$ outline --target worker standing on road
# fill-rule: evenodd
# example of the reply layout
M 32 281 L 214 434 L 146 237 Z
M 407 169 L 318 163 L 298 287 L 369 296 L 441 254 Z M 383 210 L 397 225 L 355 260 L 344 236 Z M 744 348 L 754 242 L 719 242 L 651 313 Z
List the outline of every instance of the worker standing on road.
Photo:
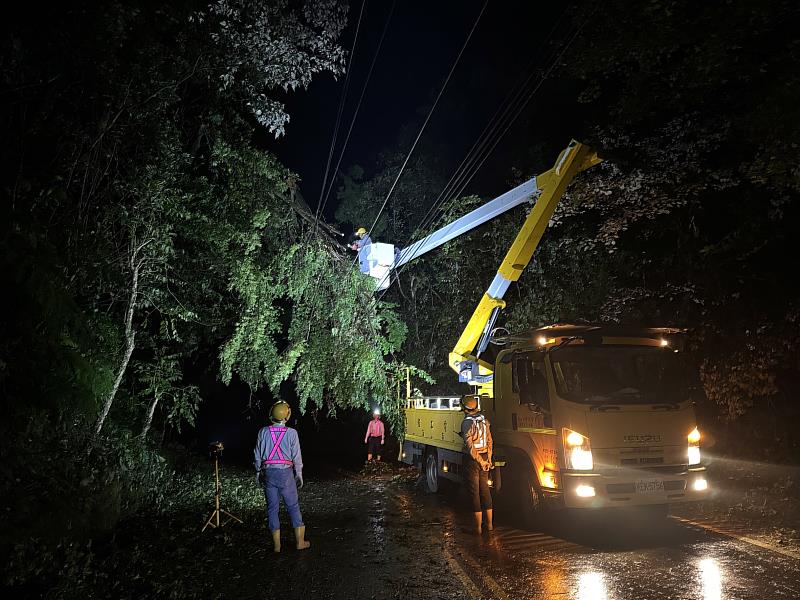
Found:
M 279 400 L 273 404 L 270 410 L 270 419 L 273 424 L 263 428 L 259 431 L 254 454 L 258 482 L 263 486 L 267 504 L 267 515 L 275 552 L 280 552 L 281 548 L 279 510 L 282 497 L 293 525 L 297 550 L 303 550 L 311 545 L 305 538 L 305 528 L 299 506 L 298 487 L 302 488 L 303 484 L 302 470 L 303 466 L 299 438 L 295 429 L 287 427 L 286 423 L 291 415 L 291 408 L 285 401 Z
M 373 412 L 373 420 L 369 423 L 365 437 L 365 443 L 368 444 L 368 449 L 367 462 L 372 461 L 373 456 L 376 456 L 377 461 L 381 461 L 381 450 L 385 440 L 385 429 L 384 425 L 380 419 L 381 414 L 379 409 L 376 408 Z
M 362 251 L 367 246 L 371 245 L 372 241 L 365 228 L 361 226 L 356 232 L 357 239 L 350 246 L 350 248 L 358 252 L 359 266 L 361 273 L 368 273 L 369 269 L 366 258 L 367 251 Z
M 464 474 L 467 492 L 469 496 L 474 516 L 475 532 L 481 535 L 483 517 L 485 513 L 485 523 L 487 530 L 493 530 L 493 504 L 488 482 L 489 472 L 493 467 L 493 459 L 492 452 L 493 444 L 489 422 L 480 411 L 479 397 L 475 395 L 467 395 L 462 398 L 461 407 L 466 414 L 461 427 L 461 434 L 464 440 L 466 459 Z

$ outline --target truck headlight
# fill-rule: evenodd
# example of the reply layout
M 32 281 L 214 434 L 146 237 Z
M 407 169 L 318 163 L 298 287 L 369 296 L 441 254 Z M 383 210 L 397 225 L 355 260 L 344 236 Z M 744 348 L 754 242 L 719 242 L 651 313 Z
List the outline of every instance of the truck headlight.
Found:
M 593 461 L 589 438 L 575 431 L 565 428 L 562 432 L 566 465 L 567 469 L 584 470 L 593 470 Z
M 702 436 L 697 427 L 696 427 L 687 435 L 688 449 L 688 465 L 695 465 L 700 464 L 701 460 L 700 449 L 700 441 Z

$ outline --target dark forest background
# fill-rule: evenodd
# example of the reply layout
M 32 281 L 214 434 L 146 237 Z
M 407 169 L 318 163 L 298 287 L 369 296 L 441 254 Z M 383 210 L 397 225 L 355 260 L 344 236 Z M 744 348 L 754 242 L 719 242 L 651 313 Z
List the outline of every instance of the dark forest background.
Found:
M 308 432 L 344 414 L 355 431 L 367 409 L 381 404 L 391 425 L 400 425 L 398 393 L 409 365 L 422 391 L 454 392 L 446 356 L 525 216 L 523 210 L 503 217 L 405 268 L 388 294 L 377 296 L 352 266 L 353 258 L 302 199 L 302 186 L 265 139 L 292 134 L 287 106 L 316 78 L 343 77 L 348 57 L 341 38 L 354 9 L 337 0 L 281 1 L 222 0 L 212 5 L 188 0 L 172 3 L 71 2 L 44 11 L 33 3 L 16 6 L 2 25 L 0 267 L 5 308 L 0 323 L 2 554 L 16 583 L 36 576 L 64 541 L 111 529 L 119 520 L 143 510 L 166 512 L 194 499 L 187 448 L 202 451 L 223 415 L 234 412 L 256 429 L 272 399 L 282 394 L 304 413 Z M 800 46 L 796 3 L 778 0 L 718 2 L 608 0 L 569 6 L 529 70 L 544 82 L 497 149 L 505 164 L 434 206 L 463 152 L 451 133 L 468 114 L 465 108 L 486 80 L 480 70 L 445 97 L 373 233 L 373 239 L 404 245 L 490 197 L 549 168 L 571 137 L 593 145 L 606 160 L 572 184 L 524 278 L 510 290 L 501 324 L 512 331 L 569 320 L 684 327 L 690 335 L 686 354 L 697 375 L 697 406 L 717 452 L 776 462 L 800 461 L 800 387 L 797 222 L 800 187 Z M 375 156 L 344 167 L 336 180 L 336 205 L 327 216 L 344 230 L 371 224 L 422 123 L 428 104 Z

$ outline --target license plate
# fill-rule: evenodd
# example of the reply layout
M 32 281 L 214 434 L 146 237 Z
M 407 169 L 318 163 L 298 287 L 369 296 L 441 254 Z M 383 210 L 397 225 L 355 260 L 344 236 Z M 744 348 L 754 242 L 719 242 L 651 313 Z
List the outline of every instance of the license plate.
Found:
M 645 479 L 636 481 L 636 492 L 639 494 L 656 494 L 664 492 L 664 485 L 663 480 L 657 479 Z

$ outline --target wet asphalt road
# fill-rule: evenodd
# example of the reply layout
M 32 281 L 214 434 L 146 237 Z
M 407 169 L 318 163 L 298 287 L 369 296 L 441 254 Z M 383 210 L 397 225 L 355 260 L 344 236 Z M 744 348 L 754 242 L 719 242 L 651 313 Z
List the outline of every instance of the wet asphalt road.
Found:
M 498 515 L 500 522 L 494 532 L 486 532 L 480 537 L 462 532 L 465 516 L 458 510 L 459 494 L 453 490 L 438 497 L 427 497 L 416 491 L 416 500 L 432 513 L 441 515 L 446 546 L 474 586 L 472 596 L 480 598 L 607 600 L 666 599 L 698 599 L 703 600 L 779 598 L 800 599 L 800 560 L 690 525 L 673 518 L 655 518 L 635 512 L 627 512 L 587 519 L 578 519 L 570 515 L 554 518 L 540 531 L 529 531 L 515 528 Z
M 292 549 L 289 531 L 284 530 L 284 553 L 273 555 L 262 514 L 245 516 L 245 525 L 214 533 L 207 539 L 216 541 L 221 559 L 208 567 L 192 569 L 183 574 L 204 582 L 198 597 L 322 600 L 339 599 L 545 600 L 736 599 L 800 599 L 800 560 L 668 518 L 654 519 L 631 513 L 589 521 L 554 518 L 543 531 L 522 531 L 497 514 L 496 529 L 479 537 L 463 531 L 470 515 L 461 510 L 461 494 L 456 488 L 431 496 L 411 481 L 389 475 L 382 478 L 338 478 L 308 482 L 300 497 L 312 549 L 301 552 Z M 232 556 L 224 548 L 238 548 L 245 558 Z

